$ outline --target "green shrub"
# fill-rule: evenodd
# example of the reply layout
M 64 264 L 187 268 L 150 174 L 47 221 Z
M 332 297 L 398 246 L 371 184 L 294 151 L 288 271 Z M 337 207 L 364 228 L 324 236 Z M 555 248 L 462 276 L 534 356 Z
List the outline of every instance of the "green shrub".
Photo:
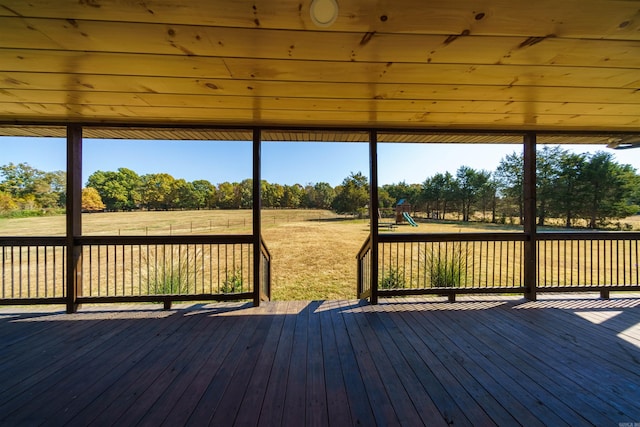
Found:
M 431 287 L 440 288 L 447 288 L 460 287 L 465 285 L 467 280 L 466 274 L 467 260 L 469 255 L 468 250 L 463 250 L 461 242 L 455 242 L 452 244 L 441 244 L 435 248 L 427 249 L 425 255 L 425 276 L 429 276 L 429 282 Z
M 238 269 L 238 270 L 231 272 L 231 274 L 227 273 L 227 275 L 220 288 L 220 292 L 224 294 L 238 293 L 242 292 L 243 288 L 243 279 L 242 270 Z
M 406 287 L 406 284 L 404 270 L 400 268 L 389 267 L 388 271 L 382 271 L 382 274 L 379 280 L 379 289 L 401 289 Z

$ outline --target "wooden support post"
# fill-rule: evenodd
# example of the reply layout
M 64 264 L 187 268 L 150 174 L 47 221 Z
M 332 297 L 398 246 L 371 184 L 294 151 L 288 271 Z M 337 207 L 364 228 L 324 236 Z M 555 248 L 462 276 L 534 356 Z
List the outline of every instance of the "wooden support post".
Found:
M 371 271 L 370 273 L 371 287 L 370 304 L 378 304 L 378 239 L 378 218 L 377 211 L 379 202 L 378 193 L 377 141 L 377 131 L 370 131 L 369 135 L 370 155 L 370 186 L 369 209 L 370 222 L 371 250 L 370 254 L 371 258 Z
M 603 299 L 609 299 L 610 297 L 610 291 L 608 290 L 601 290 L 600 293 L 600 298 Z
M 456 301 L 456 295 L 455 293 L 452 293 L 448 294 L 448 302 L 450 302 L 452 303 Z
M 523 181 L 524 215 L 524 233 L 529 237 L 524 243 L 524 285 L 526 289 L 524 296 L 527 299 L 534 302 L 537 298 L 537 276 L 536 272 L 537 248 L 536 205 L 536 134 L 531 132 L 524 135 L 524 174 Z
M 260 305 L 261 297 L 261 265 L 262 260 L 261 249 L 261 134 L 260 129 L 253 129 L 253 202 L 252 206 L 253 222 L 252 226 L 253 238 L 253 272 L 254 280 L 253 303 L 256 307 Z
M 66 248 L 67 254 L 66 277 L 66 313 L 75 313 L 79 307 L 76 299 L 82 295 L 82 247 L 76 244 L 76 238 L 80 237 L 82 233 L 81 215 L 82 171 L 82 126 L 70 125 L 67 129 L 67 177 L 66 200 Z

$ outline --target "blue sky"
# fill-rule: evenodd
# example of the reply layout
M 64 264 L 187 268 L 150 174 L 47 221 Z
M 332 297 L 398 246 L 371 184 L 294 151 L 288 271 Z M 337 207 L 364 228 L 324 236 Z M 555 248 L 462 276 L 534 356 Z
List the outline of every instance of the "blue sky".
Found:
M 85 140 L 83 148 L 83 182 L 96 170 L 112 171 L 124 166 L 140 174 L 167 172 L 177 179 L 182 177 L 188 181 L 206 179 L 215 184 L 226 181 L 235 182 L 251 177 L 252 144 L 247 142 L 165 141 Z M 262 146 L 262 177 L 270 182 L 283 184 L 327 182 L 333 186 L 339 185 L 351 172 L 360 172 L 369 176 L 368 143 L 354 143 L 264 142 Z M 458 144 L 378 144 L 379 180 L 381 185 L 401 182 L 420 183 L 437 172 L 454 172 L 463 165 L 478 169 L 494 170 L 505 155 L 522 150 L 520 145 Z M 46 171 L 62 170 L 66 169 L 65 140 L 48 138 L 18 138 L 0 137 L 0 164 L 25 162 L 38 169 Z M 640 149 L 634 150 L 611 151 L 619 163 L 630 164 L 640 171 Z M 577 152 L 610 151 L 605 146 L 563 146 Z

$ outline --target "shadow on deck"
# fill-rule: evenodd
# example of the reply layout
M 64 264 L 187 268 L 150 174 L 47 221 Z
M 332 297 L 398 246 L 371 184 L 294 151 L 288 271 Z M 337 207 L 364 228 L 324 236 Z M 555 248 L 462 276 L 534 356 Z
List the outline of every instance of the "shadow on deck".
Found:
M 614 425 L 640 422 L 640 296 L 636 294 L 605 300 L 585 299 L 585 295 L 543 297 L 537 302 L 528 302 L 518 297 L 462 297 L 454 304 L 435 298 L 388 299 L 373 307 L 356 301 L 272 302 L 257 308 L 237 303 L 179 305 L 167 312 L 155 305 L 88 307 L 73 315 L 12 307 L 0 309 L 0 424 L 5 425 L 250 425 L 497 425 Z

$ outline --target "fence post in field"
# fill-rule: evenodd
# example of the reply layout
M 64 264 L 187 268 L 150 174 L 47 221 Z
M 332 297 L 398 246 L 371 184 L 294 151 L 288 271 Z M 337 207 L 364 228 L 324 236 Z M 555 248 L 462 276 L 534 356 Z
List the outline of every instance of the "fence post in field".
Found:
M 77 300 L 82 291 L 82 246 L 76 244 L 76 238 L 80 237 L 82 233 L 81 219 L 82 167 L 82 127 L 77 125 L 67 126 L 67 188 L 66 211 L 66 248 L 67 254 L 66 277 L 66 313 L 75 313 L 78 308 Z
M 536 134 L 532 132 L 524 134 L 523 196 L 524 204 L 524 232 L 528 237 L 524 243 L 524 274 L 525 298 L 531 301 L 536 301 L 536 296 L 537 285 L 536 264 L 537 257 L 536 250 L 537 240 L 536 217 Z

